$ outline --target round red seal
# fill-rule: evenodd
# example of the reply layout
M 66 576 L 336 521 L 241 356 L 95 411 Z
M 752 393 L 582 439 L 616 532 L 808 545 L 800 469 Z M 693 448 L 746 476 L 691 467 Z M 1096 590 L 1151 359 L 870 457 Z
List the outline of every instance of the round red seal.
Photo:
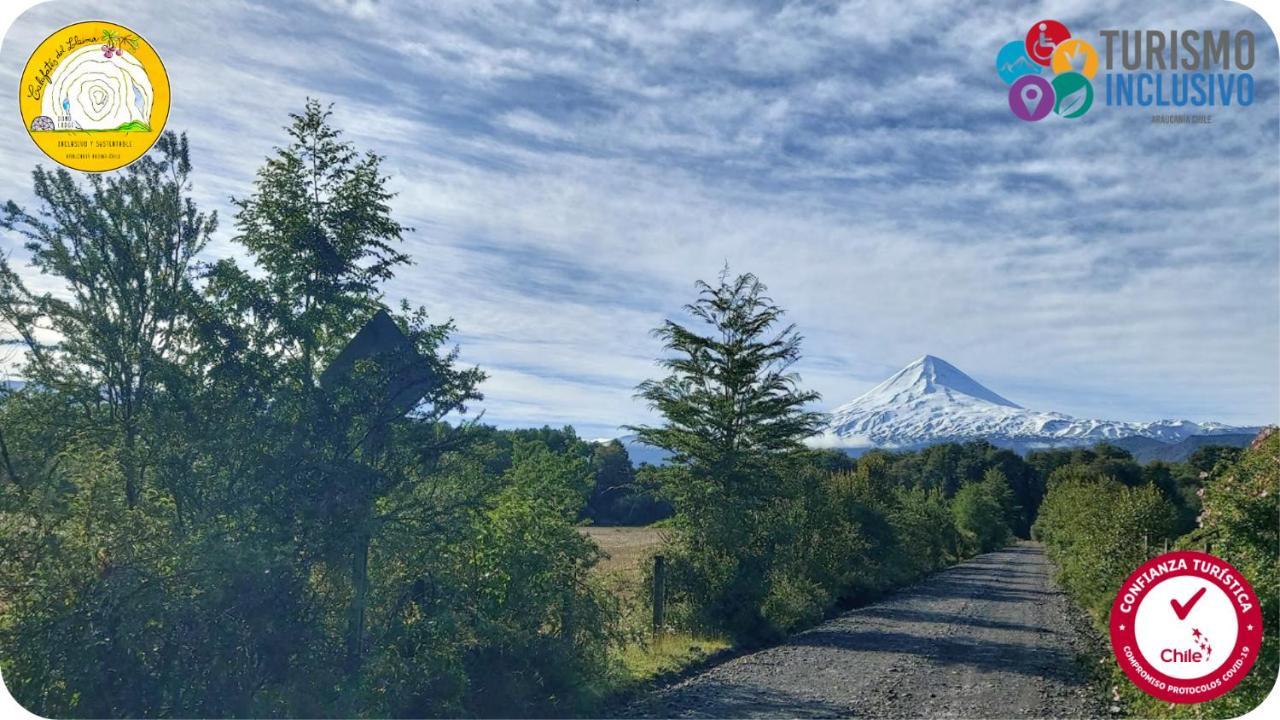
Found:
M 1110 639 L 1120 667 L 1140 689 L 1158 699 L 1178 703 L 1198 703 L 1221 696 L 1241 681 L 1254 664 L 1262 642 L 1262 617 L 1258 600 L 1247 580 L 1233 566 L 1216 556 L 1194 551 L 1174 551 L 1149 560 L 1126 579 L 1113 604 L 1110 617 Z

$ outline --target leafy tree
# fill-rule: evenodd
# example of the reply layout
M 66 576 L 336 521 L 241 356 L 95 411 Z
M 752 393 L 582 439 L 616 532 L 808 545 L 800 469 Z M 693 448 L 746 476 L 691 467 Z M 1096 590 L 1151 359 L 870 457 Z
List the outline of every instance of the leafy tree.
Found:
M 597 444 L 592 453 L 591 465 L 595 479 L 594 485 L 585 512 L 599 524 L 619 522 L 615 508 L 619 501 L 634 489 L 635 474 L 626 450 L 618 440 L 612 440 L 606 443 Z
M 432 322 L 423 310 L 385 308 L 379 286 L 405 258 L 392 247 L 401 229 L 389 216 L 387 187 L 373 155 L 356 155 L 313 102 L 291 127 L 293 142 L 268 161 L 250 198 L 240 201 L 236 227 L 257 266 L 250 271 L 222 259 L 199 278 L 193 262 L 213 222 L 189 201 L 185 141 L 166 135 L 153 155 L 115 176 L 95 176 L 83 187 L 67 174 L 36 173 L 40 212 L 6 208 L 6 228 L 25 233 L 41 266 L 73 288 L 67 296 L 31 294 L 7 264 L 0 273 L 0 313 L 26 343 L 27 385 L 0 397 L 0 667 L 20 702 L 42 714 L 61 716 L 248 716 L 566 714 L 579 708 L 608 667 L 604 653 L 616 612 L 587 574 L 597 550 L 571 526 L 585 500 L 589 449 L 570 430 L 508 434 L 444 420 L 478 398 L 479 369 L 459 367 L 451 322 Z M 357 361 L 344 382 L 315 381 L 353 331 L 377 311 L 387 311 L 410 347 Z M 423 402 L 405 418 L 378 410 L 389 382 L 407 372 L 422 379 Z
M 180 362 L 185 307 L 193 294 L 194 263 L 216 226 L 216 215 L 199 211 L 191 197 L 189 148 L 186 136 L 167 132 L 158 139 L 155 150 L 117 175 L 90 175 L 84 185 L 65 169 L 33 171 L 34 192 L 43 207 L 34 214 L 9 201 L 0 216 L 0 227 L 24 237 L 33 265 L 67 292 L 31 292 L 5 259 L 0 258 L 0 314 L 16 331 L 27 351 L 23 375 L 31 382 L 60 393 L 82 410 L 75 422 L 87 432 L 100 428 L 119 437 L 117 449 L 127 503 L 136 504 L 143 485 L 147 460 L 140 436 L 159 382 L 173 364 Z
M 678 488 L 680 512 L 692 521 L 703 521 L 759 506 L 768 496 L 767 464 L 772 456 L 801 449 L 800 442 L 820 428 L 821 415 L 803 410 L 805 405 L 820 398 L 816 392 L 798 390 L 798 377 L 788 370 L 799 358 L 801 338 L 792 324 L 773 331 L 784 313 L 765 295 L 766 287 L 753 275 L 747 273 L 729 281 L 726 270 L 716 287 L 699 281 L 699 299 L 684 309 L 710 331 L 705 335 L 669 319 L 654 333 L 674 355 L 659 362 L 671 372 L 665 379 L 642 382 L 638 394 L 666 419 L 663 426 L 634 428 L 642 442 L 669 451 L 672 462 L 687 466 L 690 472 L 686 487 Z
M 409 259 L 395 247 L 405 229 L 390 216 L 390 193 L 376 153 L 358 153 L 330 123 L 330 112 L 311 99 L 286 129 L 290 141 L 260 168 L 252 196 L 237 200 L 237 241 L 246 247 L 259 272 L 254 275 L 223 259 L 209 272 L 208 303 L 218 311 L 219 323 L 209 334 L 226 338 L 256 360 L 248 369 L 243 359 L 232 360 L 237 371 L 226 373 L 235 395 L 245 395 L 244 382 L 273 399 L 270 408 L 260 408 L 266 419 L 284 430 L 263 451 L 274 458 L 266 475 L 247 467 L 245 473 L 256 476 L 253 502 L 286 503 L 303 511 L 277 519 L 276 527 L 315 545 L 311 550 L 328 564 L 347 555 L 351 585 L 334 592 L 346 594 L 346 650 L 348 673 L 357 678 L 365 649 L 366 614 L 370 587 L 369 549 L 383 525 L 378 506 L 401 486 L 421 480 L 421 471 L 468 438 L 462 431 L 439 433 L 440 420 L 481 396 L 476 389 L 484 375 L 477 369 L 456 368 L 457 350 L 444 347 L 454 329 L 452 323 L 431 324 L 425 310 L 402 305 L 398 324 L 409 340 L 409 348 L 357 363 L 345 382 L 333 381 L 319 393 L 315 378 L 364 322 L 382 308 L 380 285 Z M 412 376 L 425 397 L 411 418 L 391 418 L 382 409 L 392 385 Z M 413 449 L 389 440 L 398 435 L 413 439 Z
M 1168 536 L 1175 520 L 1173 508 L 1156 486 L 1147 483 L 1132 488 L 1095 470 L 1092 462 L 1064 466 L 1055 471 L 1049 482 L 1049 489 L 1034 528 L 1035 535 L 1045 543 L 1049 555 L 1059 565 L 1062 585 L 1079 604 L 1092 614 L 1099 627 L 1104 627 L 1111 602 L 1124 579 L 1146 559 L 1143 554 L 1144 542 L 1151 543 Z
M 214 267 L 211 278 L 212 290 L 238 298 L 252 314 L 261 347 L 270 348 L 277 361 L 289 364 L 302 386 L 309 388 L 320 367 L 379 306 L 379 285 L 392 277 L 396 268 L 411 261 L 396 246 L 407 229 L 391 218 L 389 204 L 393 196 L 381 171 L 382 158 L 372 152 L 358 153 L 330 123 L 331 111 L 310 98 L 301 114 L 291 114 L 292 123 L 285 128 L 290 141 L 259 169 L 253 195 L 236 201 L 236 241 L 245 247 L 264 276 L 257 279 L 225 260 Z
M 1006 545 L 1012 537 L 1011 522 L 1017 513 L 1007 481 L 1000 470 L 993 468 L 988 470 L 981 481 L 967 483 L 956 492 L 952 505 L 956 526 L 964 543 L 970 553 L 991 551 Z
M 1187 457 L 1185 464 L 1197 474 L 1202 473 L 1206 476 L 1218 469 L 1220 465 L 1225 466 L 1233 464 L 1238 461 L 1245 449 L 1235 447 L 1216 445 L 1208 445 L 1196 449 Z
M 617 440 L 592 445 L 590 462 L 594 478 L 593 489 L 582 514 L 598 525 L 646 525 L 671 516 L 671 507 L 660 496 L 662 470 L 645 464 L 638 472 L 634 469 L 624 446 Z
M 1214 540 L 1213 551 L 1233 564 L 1251 582 L 1257 594 L 1265 628 L 1280 627 L 1280 525 L 1276 522 L 1280 513 L 1280 431 L 1271 426 L 1258 435 L 1247 449 L 1236 452 L 1219 452 L 1201 459 L 1212 464 L 1212 475 L 1204 489 L 1201 532 Z M 1275 679 L 1280 668 L 1280 642 L 1275 633 L 1266 632 L 1255 666 L 1237 689 L 1203 706 L 1201 717 L 1238 717 L 1258 706 L 1274 689 Z

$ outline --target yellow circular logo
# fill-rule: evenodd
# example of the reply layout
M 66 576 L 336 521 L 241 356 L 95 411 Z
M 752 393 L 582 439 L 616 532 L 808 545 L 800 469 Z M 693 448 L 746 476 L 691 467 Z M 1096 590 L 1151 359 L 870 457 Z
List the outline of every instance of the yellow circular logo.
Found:
M 1051 57 L 1051 68 L 1055 74 L 1070 72 L 1077 72 L 1089 79 L 1093 78 L 1097 72 L 1099 60 L 1097 52 L 1091 44 L 1083 40 L 1072 38 L 1058 44 Z
M 23 123 L 35 144 L 54 161 L 76 170 L 99 172 L 117 169 L 137 160 L 156 142 L 166 123 L 170 107 L 170 90 L 167 72 L 154 48 L 130 28 L 109 22 L 89 21 L 66 26 L 46 38 L 31 55 L 21 75 L 20 107 Z

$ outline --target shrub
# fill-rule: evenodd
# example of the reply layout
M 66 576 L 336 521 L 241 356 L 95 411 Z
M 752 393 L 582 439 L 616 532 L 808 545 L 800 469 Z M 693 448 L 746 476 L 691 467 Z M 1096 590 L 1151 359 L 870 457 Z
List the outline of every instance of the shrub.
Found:
M 1004 475 L 1000 470 L 993 468 L 988 470 L 981 481 L 964 484 L 957 492 L 952 502 L 956 530 L 959 534 L 961 545 L 968 554 L 988 552 L 1007 545 L 1013 538 L 1012 526 L 1018 513 L 1012 499 L 1012 495 Z

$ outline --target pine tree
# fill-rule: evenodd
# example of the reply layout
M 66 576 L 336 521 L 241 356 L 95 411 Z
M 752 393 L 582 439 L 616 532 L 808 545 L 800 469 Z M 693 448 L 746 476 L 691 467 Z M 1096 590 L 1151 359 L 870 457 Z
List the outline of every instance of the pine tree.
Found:
M 752 274 L 743 274 L 729 281 L 726 268 L 716 286 L 699 281 L 699 299 L 684 309 L 709 330 L 703 333 L 669 319 L 653 332 L 675 356 L 659 361 L 671 373 L 665 378 L 641 383 L 637 394 L 666 419 L 662 426 L 633 428 L 644 443 L 668 450 L 674 463 L 687 466 L 695 478 L 711 483 L 720 493 L 745 499 L 754 493 L 746 476 L 766 463 L 770 456 L 799 449 L 802 441 L 821 426 L 822 415 L 804 410 L 804 406 L 821 398 L 818 393 L 798 389 L 799 376 L 789 371 L 800 356 L 801 337 L 792 324 L 776 329 L 784 313 L 765 293 L 767 288 Z
M 663 426 L 634 428 L 643 442 L 667 450 L 675 467 L 665 474 L 664 490 L 675 506 L 677 535 L 667 553 L 672 556 L 673 582 L 692 598 L 701 622 L 726 630 L 745 642 L 772 635 L 782 624 L 765 612 L 766 598 L 787 595 L 786 550 L 780 547 L 787 523 L 772 511 L 793 501 L 797 484 L 784 481 L 795 471 L 786 462 L 802 449 L 801 441 L 819 428 L 821 416 L 803 408 L 820 396 L 798 388 L 799 377 L 789 370 L 799 358 L 801 339 L 792 324 L 778 328 L 783 312 L 765 293 L 766 287 L 751 273 L 729 281 L 726 271 L 715 286 L 699 282 L 699 298 L 684 309 L 704 326 L 703 332 L 669 320 L 654 332 L 674 355 L 660 361 L 670 375 L 640 384 L 638 394 L 666 418 Z

